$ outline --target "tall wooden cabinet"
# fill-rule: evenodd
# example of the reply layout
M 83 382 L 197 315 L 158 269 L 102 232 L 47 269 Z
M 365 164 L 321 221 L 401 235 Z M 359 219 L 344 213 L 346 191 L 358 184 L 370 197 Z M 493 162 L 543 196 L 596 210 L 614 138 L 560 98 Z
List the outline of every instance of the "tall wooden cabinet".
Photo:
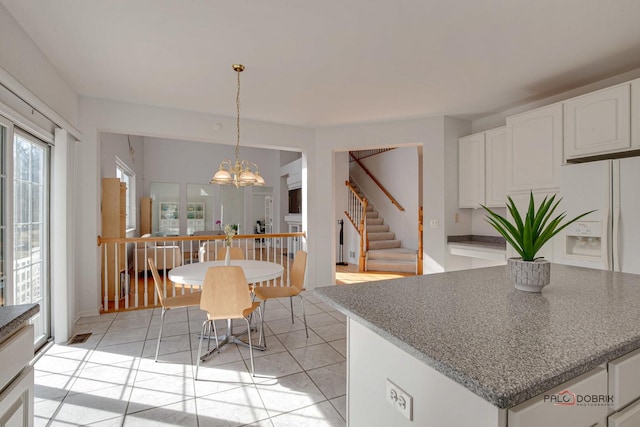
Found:
M 148 234 L 152 234 L 152 198 L 148 197 L 142 197 L 140 201 L 140 235 Z
M 101 207 L 102 227 L 101 236 L 105 238 L 126 238 L 126 185 L 117 178 L 102 178 L 102 200 Z M 107 294 L 109 302 L 115 300 L 116 286 L 118 286 L 118 296 L 122 298 L 126 277 L 125 266 L 126 252 L 124 243 L 120 244 L 107 244 L 107 249 L 102 248 L 102 300 Z

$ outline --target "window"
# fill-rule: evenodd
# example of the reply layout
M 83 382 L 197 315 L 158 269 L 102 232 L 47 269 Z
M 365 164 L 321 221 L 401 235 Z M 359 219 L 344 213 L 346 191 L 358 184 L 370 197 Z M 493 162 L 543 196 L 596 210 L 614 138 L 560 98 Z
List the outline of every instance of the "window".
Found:
M 116 177 L 126 184 L 126 229 L 132 229 L 136 227 L 135 193 L 135 174 L 126 164 L 116 157 Z

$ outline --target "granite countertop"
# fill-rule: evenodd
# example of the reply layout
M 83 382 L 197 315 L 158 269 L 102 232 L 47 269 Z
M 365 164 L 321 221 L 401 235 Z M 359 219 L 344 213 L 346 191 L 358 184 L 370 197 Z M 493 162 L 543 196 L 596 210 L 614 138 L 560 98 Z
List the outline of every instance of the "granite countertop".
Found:
M 537 294 L 518 291 L 507 281 L 504 266 L 411 277 L 345 286 L 319 287 L 314 291 L 320 298 L 397 346 L 500 408 L 510 408 L 590 370 L 640 347 L 640 275 L 627 274 L 552 264 L 550 284 Z
M 34 315 L 40 311 L 40 307 L 39 304 L 22 304 L 24 305 L 4 306 L 0 307 L 0 342 L 3 341 L 15 332 Z
M 460 235 L 458 236 L 448 236 L 447 240 L 449 244 L 453 244 L 472 247 L 475 248 L 485 248 L 506 251 L 506 242 L 504 238 L 500 236 L 463 235 Z

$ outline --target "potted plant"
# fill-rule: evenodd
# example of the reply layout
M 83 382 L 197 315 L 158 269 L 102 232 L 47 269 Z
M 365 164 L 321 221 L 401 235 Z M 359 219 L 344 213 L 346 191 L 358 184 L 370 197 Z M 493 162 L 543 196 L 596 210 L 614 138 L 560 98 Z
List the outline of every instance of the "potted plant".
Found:
M 566 217 L 566 211 L 554 217 L 554 212 L 562 199 L 555 200 L 556 196 L 545 197 L 536 210 L 533 194 L 531 191 L 528 209 L 524 218 L 516 207 L 512 199 L 508 197 L 507 207 L 512 218 L 512 222 L 483 205 L 480 206 L 488 213 L 486 219 L 505 239 L 519 254 L 520 258 L 512 258 L 508 259 L 507 275 L 517 289 L 530 292 L 539 292 L 550 280 L 550 261 L 535 256 L 543 246 L 553 237 L 569 225 L 594 211 L 589 211 L 563 223 Z

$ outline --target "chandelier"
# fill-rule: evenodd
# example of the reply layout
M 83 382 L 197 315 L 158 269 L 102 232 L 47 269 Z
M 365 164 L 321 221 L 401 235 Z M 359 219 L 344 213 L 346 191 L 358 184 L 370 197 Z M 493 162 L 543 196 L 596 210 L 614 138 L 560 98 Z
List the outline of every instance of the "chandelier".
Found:
M 246 160 L 241 160 L 239 155 L 240 141 L 240 73 L 246 68 L 241 64 L 233 64 L 233 69 L 237 74 L 237 83 L 236 106 L 237 118 L 236 122 L 237 136 L 235 151 L 235 162 L 225 158 L 220 164 L 218 170 L 209 183 L 224 185 L 235 185 L 237 188 L 243 186 L 264 186 L 265 182 L 258 170 L 258 166 L 253 162 Z

